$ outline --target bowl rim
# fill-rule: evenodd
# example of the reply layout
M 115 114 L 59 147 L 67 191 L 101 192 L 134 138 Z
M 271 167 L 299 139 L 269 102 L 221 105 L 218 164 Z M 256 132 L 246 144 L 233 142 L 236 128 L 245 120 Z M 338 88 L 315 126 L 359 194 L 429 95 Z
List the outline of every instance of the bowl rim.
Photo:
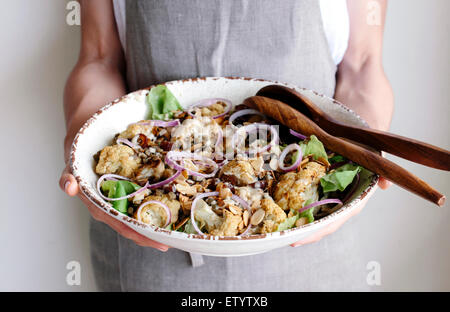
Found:
M 218 242 L 249 241 L 274 239 L 281 236 L 285 237 L 294 235 L 303 232 L 311 231 L 324 225 L 348 213 L 355 208 L 362 201 L 376 191 L 379 176 L 374 173 L 368 186 L 360 195 L 331 214 L 313 222 L 302 226 L 277 232 L 262 234 L 255 234 L 244 236 L 215 236 L 208 234 L 203 235 L 197 234 L 191 234 L 160 228 L 156 226 L 147 224 L 125 215 L 115 210 L 110 203 L 106 202 L 87 188 L 88 182 L 84 181 L 78 172 L 77 163 L 77 147 L 79 138 L 84 134 L 85 130 L 93 124 L 103 112 L 107 110 L 111 107 L 125 100 L 130 96 L 145 91 L 147 91 L 158 85 L 167 85 L 190 82 L 195 82 L 213 80 L 231 80 L 254 81 L 266 82 L 285 86 L 300 91 L 304 91 L 311 92 L 317 96 L 322 97 L 345 110 L 359 120 L 366 126 L 368 126 L 367 122 L 352 110 L 336 100 L 312 90 L 273 80 L 243 77 L 198 77 L 170 81 L 162 83 L 155 84 L 145 88 L 139 89 L 124 95 L 110 102 L 101 108 L 86 121 L 77 133 L 71 146 L 69 157 L 69 165 L 72 173 L 79 184 L 79 188 L 86 198 L 97 207 L 116 219 L 132 228 L 136 227 L 157 234 L 167 235 L 173 238 L 203 241 L 212 240 Z

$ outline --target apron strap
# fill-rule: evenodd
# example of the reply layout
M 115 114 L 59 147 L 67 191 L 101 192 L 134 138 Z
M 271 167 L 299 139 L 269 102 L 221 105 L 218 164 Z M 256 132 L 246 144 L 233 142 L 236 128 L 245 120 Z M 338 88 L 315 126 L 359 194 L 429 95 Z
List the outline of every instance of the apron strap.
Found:
M 204 260 L 202 255 L 194 253 L 189 253 L 191 260 L 192 267 L 198 267 L 203 265 L 204 264 Z

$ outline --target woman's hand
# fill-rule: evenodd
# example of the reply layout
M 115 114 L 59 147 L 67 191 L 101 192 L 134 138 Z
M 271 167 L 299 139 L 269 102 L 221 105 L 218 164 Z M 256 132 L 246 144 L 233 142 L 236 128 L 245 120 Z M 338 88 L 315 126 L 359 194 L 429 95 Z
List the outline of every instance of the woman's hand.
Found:
M 325 228 L 304 239 L 294 243 L 290 246 L 295 247 L 316 242 L 338 230 L 342 225 L 352 217 L 360 213 L 365 206 L 367 200 L 364 200 L 359 206 L 346 216 L 325 227 Z M 385 179 L 380 177 L 378 184 L 379 187 L 384 190 L 388 188 L 392 183 Z
M 122 236 L 133 241 L 139 246 L 155 248 L 163 252 L 167 251 L 169 247 L 149 239 L 133 230 L 121 222 L 117 220 L 100 209 L 90 202 L 79 189 L 77 181 L 71 173 L 67 165 L 60 178 L 59 184 L 61 189 L 69 196 L 78 196 L 83 202 L 95 220 L 102 222 L 108 225 Z
M 84 122 L 100 108 L 109 102 L 123 95 L 126 91 L 123 75 L 125 65 L 122 48 L 118 36 L 113 13 L 112 1 L 108 0 L 86 1 L 81 2 L 81 10 L 82 24 L 81 28 L 82 36 L 80 55 L 77 64 L 70 75 L 66 84 L 64 96 L 64 107 L 67 131 L 64 147 L 66 166 L 61 175 L 59 182 L 60 187 L 68 196 L 78 196 L 86 206 L 94 219 L 105 223 L 123 236 L 134 241 L 137 245 L 155 248 L 162 251 L 167 251 L 169 247 L 149 239 L 143 236 L 98 208 L 87 199 L 79 189 L 78 183 L 72 174 L 67 164 L 71 145 L 74 137 Z
M 386 11 L 386 0 L 378 0 L 381 7 L 380 25 L 367 23 L 367 5 L 369 0 L 347 0 L 350 20 L 350 36 L 347 51 L 338 69 L 335 97 L 337 100 L 350 108 L 366 120 L 372 128 L 388 131 L 391 120 L 394 100 L 391 87 L 384 73 L 382 65 L 382 47 L 384 24 L 384 19 Z M 360 212 L 365 205 L 364 201 L 360 206 L 345 217 L 329 225 L 320 231 L 290 246 L 294 247 L 315 242 L 334 232 L 349 219 Z M 381 176 L 377 185 L 382 189 L 387 189 L 392 183 Z

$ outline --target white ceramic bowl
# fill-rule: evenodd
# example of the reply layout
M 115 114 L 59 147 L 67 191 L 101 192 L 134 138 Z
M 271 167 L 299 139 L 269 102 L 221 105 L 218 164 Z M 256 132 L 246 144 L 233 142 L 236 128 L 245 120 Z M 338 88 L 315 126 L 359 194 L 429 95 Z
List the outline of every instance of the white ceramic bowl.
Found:
M 71 169 L 79 184 L 81 190 L 92 203 L 105 212 L 146 237 L 172 247 L 195 253 L 216 256 L 240 256 L 260 253 L 283 247 L 302 239 L 320 230 L 350 213 L 370 197 L 376 189 L 377 176 L 367 171 L 362 173 L 359 186 L 350 202 L 334 213 L 328 216 L 302 227 L 274 233 L 244 237 L 230 237 L 204 236 L 165 230 L 153 226 L 147 225 L 114 210 L 110 204 L 102 199 L 98 194 L 95 187 L 98 177 L 94 170 L 94 162 L 93 155 L 111 142 L 115 134 L 124 130 L 131 123 L 144 119 L 147 112 L 145 98 L 149 88 L 131 93 L 105 106 L 89 119 L 81 129 L 74 140 L 71 152 Z M 293 88 L 309 98 L 323 110 L 336 119 L 354 125 L 367 125 L 364 121 L 352 111 L 332 99 L 308 90 L 299 88 L 286 84 L 271 81 L 243 78 L 221 78 L 210 77 L 168 82 L 164 84 L 173 92 L 183 107 L 205 98 L 217 97 L 230 99 L 234 104 L 240 104 L 246 98 L 253 95 L 261 88 L 267 85 L 275 83 Z

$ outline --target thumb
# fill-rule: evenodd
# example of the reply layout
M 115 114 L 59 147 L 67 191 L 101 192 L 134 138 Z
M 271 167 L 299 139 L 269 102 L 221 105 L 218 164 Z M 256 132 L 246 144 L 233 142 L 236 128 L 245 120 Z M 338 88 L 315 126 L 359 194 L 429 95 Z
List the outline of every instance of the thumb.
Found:
M 382 177 L 379 178 L 378 186 L 383 190 L 385 190 L 389 188 L 392 184 L 393 183 L 388 180 Z
M 62 191 L 63 190 L 67 195 L 72 196 L 73 196 L 77 195 L 78 191 L 78 184 L 74 176 L 72 175 L 68 166 L 66 166 L 62 173 L 59 181 L 59 185 Z

